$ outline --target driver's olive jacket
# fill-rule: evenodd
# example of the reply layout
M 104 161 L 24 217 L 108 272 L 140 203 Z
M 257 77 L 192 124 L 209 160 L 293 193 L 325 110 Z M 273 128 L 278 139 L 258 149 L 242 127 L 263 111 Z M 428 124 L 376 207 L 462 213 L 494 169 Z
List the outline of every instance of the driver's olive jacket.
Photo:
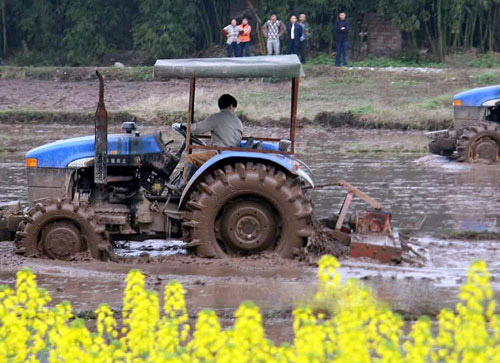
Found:
M 242 122 L 233 112 L 227 109 L 224 109 L 217 113 L 211 115 L 203 121 L 192 124 L 191 132 L 195 135 L 201 135 L 210 132 L 211 136 L 211 145 L 215 146 L 230 147 L 240 147 L 243 130 Z

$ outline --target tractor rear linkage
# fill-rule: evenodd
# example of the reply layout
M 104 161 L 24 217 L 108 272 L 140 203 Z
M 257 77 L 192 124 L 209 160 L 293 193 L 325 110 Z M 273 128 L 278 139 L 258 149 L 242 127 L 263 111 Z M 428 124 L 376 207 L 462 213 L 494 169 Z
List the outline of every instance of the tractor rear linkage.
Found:
M 382 205 L 377 201 L 344 180 L 340 180 L 338 183 L 319 185 L 315 188 L 341 187 L 347 190 L 347 194 L 343 202 L 338 215 L 333 217 L 333 228 L 328 228 L 328 233 L 336 240 L 341 242 L 350 247 L 350 255 L 355 258 L 362 257 L 371 258 L 379 261 L 383 263 L 400 262 L 402 259 L 402 249 L 401 245 L 394 236 L 391 224 L 391 214 L 387 212 L 382 211 Z M 348 215 L 348 210 L 355 196 L 370 205 L 373 209 L 355 213 L 346 227 L 346 222 Z M 353 226 L 354 233 L 351 233 L 351 227 L 348 226 Z

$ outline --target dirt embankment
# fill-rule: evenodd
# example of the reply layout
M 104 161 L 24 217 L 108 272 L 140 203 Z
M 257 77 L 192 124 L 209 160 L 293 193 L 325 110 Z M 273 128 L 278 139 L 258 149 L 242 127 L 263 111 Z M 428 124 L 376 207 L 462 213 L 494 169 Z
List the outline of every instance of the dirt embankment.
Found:
M 155 80 L 152 66 L 124 67 L 104 67 L 98 66 L 76 67 L 32 67 L 0 66 L 0 80 L 33 80 L 56 81 L 73 82 L 94 80 L 96 69 L 100 71 L 108 81 L 151 81 Z M 379 68 L 367 67 L 339 68 L 326 65 L 307 65 L 305 68 L 307 75 L 313 77 L 322 77 L 326 76 L 335 77 L 347 73 L 352 72 L 365 77 L 374 72 L 401 74 L 422 75 L 432 77 L 446 71 L 445 69 L 430 68 L 396 67 Z
M 311 124 L 320 125 L 327 128 L 336 128 L 347 127 L 367 129 L 379 129 L 410 130 L 423 130 L 432 131 L 446 129 L 450 128 L 452 125 L 452 119 L 444 119 L 438 120 L 434 119 L 428 120 L 423 120 L 417 124 L 410 125 L 410 124 L 404 122 L 392 121 L 381 122 L 377 120 L 368 120 L 351 112 L 319 112 L 316 116 Z
M 321 126 L 327 128 L 342 128 L 346 127 L 365 129 L 419 130 L 433 131 L 438 130 L 447 129 L 452 126 L 452 120 L 429 120 L 418 125 L 410 125 L 400 122 L 382 122 L 366 120 L 350 112 L 319 112 L 313 120 L 306 118 L 298 119 L 298 127 Z M 13 123 L 83 125 L 93 124 L 94 120 L 94 114 L 81 112 L 45 111 L 35 111 L 14 110 L 10 111 L 0 111 L 0 123 L 12 124 Z M 187 115 L 176 112 L 170 113 L 160 113 L 151 119 L 146 119 L 126 111 L 108 113 L 109 122 L 117 124 L 134 119 L 142 125 L 170 125 L 176 122 L 187 122 Z M 276 126 L 288 127 L 290 121 L 286 119 L 273 120 L 265 119 L 252 119 L 243 114 L 240 117 L 245 124 L 251 126 L 265 126 L 269 125 Z
M 306 69 L 307 75 L 301 82 L 299 97 L 299 126 L 319 125 L 330 128 L 349 127 L 368 129 L 435 130 L 449 127 L 453 123 L 450 104 L 453 94 L 476 85 L 472 76 L 452 74 L 448 70 L 380 69 L 340 69 L 324 66 L 313 66 Z M 92 121 L 97 101 L 97 83 L 94 67 L 76 68 L 44 68 L 0 67 L 0 122 L 86 124 Z M 152 67 L 124 68 L 99 68 L 105 75 L 106 104 L 112 120 L 120 122 L 136 117 L 142 124 L 151 125 L 167 124 L 186 120 L 188 84 L 187 80 L 157 80 L 153 78 Z M 216 110 L 216 95 L 224 91 L 236 95 L 240 101 L 239 114 L 249 125 L 262 126 L 271 125 L 288 125 L 290 94 L 289 82 L 274 80 L 224 80 L 205 79 L 198 81 L 195 118 L 200 119 Z
M 53 81 L 73 82 L 88 81 L 94 80 L 96 77 L 95 71 L 98 70 L 104 75 L 107 80 L 113 80 L 130 82 L 135 81 L 150 81 L 154 80 L 153 75 L 153 67 L 126 67 L 122 68 L 112 67 L 28 67 L 0 66 L 0 80 L 30 80 Z

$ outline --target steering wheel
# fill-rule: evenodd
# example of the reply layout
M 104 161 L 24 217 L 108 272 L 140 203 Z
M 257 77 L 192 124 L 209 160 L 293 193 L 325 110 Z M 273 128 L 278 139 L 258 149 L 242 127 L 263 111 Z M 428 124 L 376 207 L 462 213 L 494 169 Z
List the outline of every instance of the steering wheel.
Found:
M 178 123 L 174 123 L 172 126 L 172 129 L 180 134 L 185 138 L 187 137 L 187 131 L 182 125 Z M 191 143 L 199 145 L 206 146 L 206 143 L 194 135 L 191 134 L 190 139 Z

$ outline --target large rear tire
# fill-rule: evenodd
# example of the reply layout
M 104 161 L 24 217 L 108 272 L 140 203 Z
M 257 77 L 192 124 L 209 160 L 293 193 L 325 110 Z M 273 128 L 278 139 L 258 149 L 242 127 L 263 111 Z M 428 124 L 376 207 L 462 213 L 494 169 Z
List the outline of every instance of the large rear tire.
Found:
M 107 260 L 112 256 L 111 246 L 106 235 L 105 227 L 96 223 L 93 210 L 87 207 L 74 204 L 69 201 L 56 200 L 51 202 L 39 203 L 29 210 L 20 226 L 15 238 L 16 253 L 30 257 L 45 257 L 53 259 L 68 260 L 73 259 L 76 254 L 89 250 L 92 257 L 96 259 Z
M 500 128 L 497 124 L 489 122 L 485 122 L 475 126 L 467 127 L 463 129 L 457 143 L 457 152 L 458 154 L 457 161 L 464 162 L 473 162 L 480 161 L 495 162 L 499 160 L 500 156 Z
M 226 166 L 216 170 L 199 181 L 192 192 L 186 205 L 187 212 L 183 225 L 184 238 L 190 248 L 199 256 L 220 258 L 253 254 L 265 251 L 273 251 L 285 258 L 291 258 L 306 245 L 308 237 L 312 235 L 312 204 L 307 192 L 303 189 L 299 178 L 292 176 L 265 164 L 249 162 Z

